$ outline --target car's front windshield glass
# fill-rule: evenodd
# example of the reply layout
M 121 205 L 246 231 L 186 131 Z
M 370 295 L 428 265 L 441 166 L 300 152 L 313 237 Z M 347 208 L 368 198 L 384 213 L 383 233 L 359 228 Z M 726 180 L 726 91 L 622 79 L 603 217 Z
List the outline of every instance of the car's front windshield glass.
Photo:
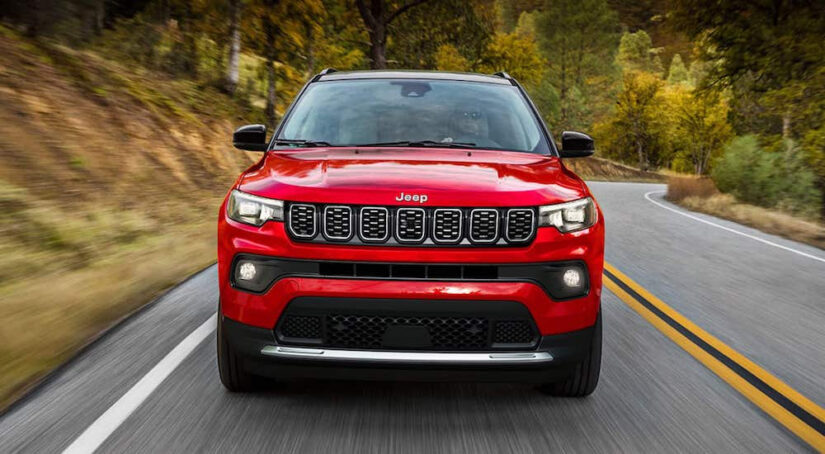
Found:
M 498 149 L 548 154 L 549 150 L 533 112 L 516 86 L 509 85 L 448 80 L 400 79 L 322 81 L 309 85 L 287 118 L 276 141 L 276 145 L 300 145 L 302 141 L 328 146 L 448 146 L 466 148 Z

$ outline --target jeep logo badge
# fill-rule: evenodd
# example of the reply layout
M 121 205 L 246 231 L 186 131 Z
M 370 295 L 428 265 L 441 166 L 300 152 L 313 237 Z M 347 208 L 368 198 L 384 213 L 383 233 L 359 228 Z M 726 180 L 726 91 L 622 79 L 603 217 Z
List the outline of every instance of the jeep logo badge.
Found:
M 402 192 L 394 199 L 397 201 L 413 202 L 417 202 L 421 204 L 426 203 L 429 197 L 425 194 L 405 194 Z

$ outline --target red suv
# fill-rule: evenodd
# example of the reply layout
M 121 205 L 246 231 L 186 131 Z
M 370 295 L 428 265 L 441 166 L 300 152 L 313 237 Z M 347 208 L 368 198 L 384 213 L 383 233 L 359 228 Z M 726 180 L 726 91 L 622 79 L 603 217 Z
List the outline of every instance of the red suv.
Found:
M 261 160 L 241 175 L 221 206 L 218 229 L 218 263 L 220 286 L 218 362 L 222 383 L 231 391 L 251 390 L 257 376 L 284 379 L 311 377 L 341 379 L 498 381 L 538 383 L 541 390 L 559 396 L 584 396 L 592 393 L 598 382 L 601 358 L 600 302 L 605 228 L 600 210 L 584 182 L 564 166 L 560 158 L 591 156 L 594 142 L 585 133 L 563 132 L 560 151 L 522 87 L 506 73 L 491 75 L 407 71 L 339 72 L 329 69 L 314 77 L 301 91 L 268 142 L 264 125 L 243 126 L 233 134 L 235 148 L 264 152 Z

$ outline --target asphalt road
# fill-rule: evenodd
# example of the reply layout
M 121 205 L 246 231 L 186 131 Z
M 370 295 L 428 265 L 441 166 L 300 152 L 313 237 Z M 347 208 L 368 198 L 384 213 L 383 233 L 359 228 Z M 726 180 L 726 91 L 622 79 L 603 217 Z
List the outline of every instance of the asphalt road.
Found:
M 604 342 L 602 377 L 596 393 L 587 399 L 553 399 L 522 385 L 319 382 L 294 383 L 251 395 L 231 395 L 221 388 L 216 367 L 213 331 L 130 413 L 124 414 L 97 452 L 562 452 L 745 452 L 805 452 L 813 449 L 673 342 L 607 289 L 603 296 Z M 683 216 L 644 199 L 647 192 L 664 190 L 662 185 L 590 183 L 607 220 L 607 262 L 701 327 L 822 407 L 825 398 L 825 263 L 775 245 L 825 259 L 825 251 L 778 238 L 732 223 L 701 215 L 694 216 L 777 244 L 771 245 Z M 0 452 L 62 452 L 189 335 L 215 313 L 217 301 L 216 269 L 212 267 L 193 277 L 99 341 L 0 420 Z

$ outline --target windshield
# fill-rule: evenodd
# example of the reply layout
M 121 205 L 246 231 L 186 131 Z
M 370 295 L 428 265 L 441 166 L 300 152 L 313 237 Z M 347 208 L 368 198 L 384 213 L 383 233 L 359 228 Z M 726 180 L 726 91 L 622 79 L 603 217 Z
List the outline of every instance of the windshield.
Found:
M 527 102 L 516 86 L 449 80 L 372 79 L 366 80 L 327 81 L 310 84 L 286 119 L 276 142 L 280 145 L 299 145 L 304 141 L 315 145 L 344 146 L 444 146 L 508 150 L 548 154 L 549 150 L 539 126 Z

